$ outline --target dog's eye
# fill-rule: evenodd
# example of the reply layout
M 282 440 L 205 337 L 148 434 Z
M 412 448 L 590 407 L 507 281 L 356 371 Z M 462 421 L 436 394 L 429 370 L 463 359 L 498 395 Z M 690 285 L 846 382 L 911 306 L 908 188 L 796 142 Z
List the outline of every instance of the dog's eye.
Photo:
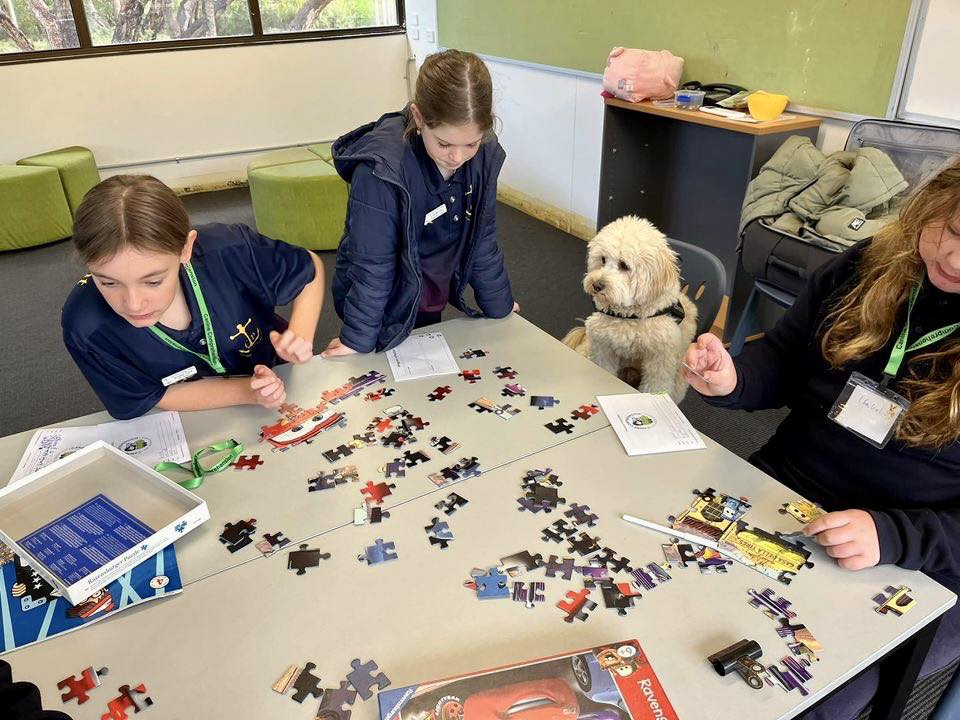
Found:
M 621 261 L 619 263 L 619 270 L 624 272 L 628 272 L 629 271 L 629 267 L 625 262 Z

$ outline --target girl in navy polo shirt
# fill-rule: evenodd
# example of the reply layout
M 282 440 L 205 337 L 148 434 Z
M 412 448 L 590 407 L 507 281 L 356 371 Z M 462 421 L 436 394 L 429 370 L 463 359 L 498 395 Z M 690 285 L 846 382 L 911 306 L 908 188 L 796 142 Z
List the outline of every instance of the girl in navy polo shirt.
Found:
M 339 337 L 332 340 L 322 356 L 388 350 L 403 341 L 414 328 L 440 321 L 441 312 L 448 302 L 470 316 L 504 317 L 516 309 L 500 250 L 496 242 L 495 217 L 496 183 L 506 155 L 493 133 L 492 84 L 486 65 L 474 54 L 450 50 L 429 56 L 419 73 L 414 100 L 404 111 L 388 114 L 336 140 L 332 150 L 335 167 L 351 187 L 344 234 L 338 249 L 333 286 L 335 309 L 344 322 Z M 472 286 L 479 311 L 469 308 L 463 296 L 467 284 Z
M 191 229 L 184 205 L 168 187 L 151 176 L 114 176 L 91 189 L 76 212 L 73 239 L 80 257 L 90 272 L 69 295 L 62 312 L 62 330 L 67 349 L 111 415 L 122 420 L 137 417 L 156 407 L 166 410 L 197 410 L 247 404 L 277 407 L 285 401 L 284 383 L 270 368 L 279 361 L 302 363 L 311 359 L 313 338 L 323 301 L 324 269 L 314 252 L 263 237 L 245 225 L 209 225 Z M 273 313 L 276 306 L 293 302 L 289 326 Z

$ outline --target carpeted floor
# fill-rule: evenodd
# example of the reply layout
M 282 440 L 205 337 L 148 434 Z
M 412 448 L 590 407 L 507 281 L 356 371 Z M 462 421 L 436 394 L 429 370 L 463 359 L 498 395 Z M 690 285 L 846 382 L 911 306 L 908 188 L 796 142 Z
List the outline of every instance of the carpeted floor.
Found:
M 83 272 L 68 241 L 53 245 L 0 255 L 0 320 L 4 351 L 0 358 L 0 436 L 68 419 L 103 409 L 62 345 L 59 318 L 62 301 Z M 584 242 L 501 203 L 497 216 L 498 232 L 514 290 L 525 317 L 558 339 L 593 309 L 580 284 L 584 268 Z M 697 428 L 744 458 L 764 443 L 783 416 L 783 411 L 748 413 L 717 410 L 706 405 L 690 392 L 681 407 Z M 193 224 L 220 222 L 254 224 L 248 191 L 244 188 L 185 197 Z M 329 291 L 316 337 L 320 349 L 338 332 L 339 320 L 333 312 Z M 321 253 L 329 279 L 333 274 L 334 252 Z M 444 317 L 456 316 L 458 311 L 448 310 Z

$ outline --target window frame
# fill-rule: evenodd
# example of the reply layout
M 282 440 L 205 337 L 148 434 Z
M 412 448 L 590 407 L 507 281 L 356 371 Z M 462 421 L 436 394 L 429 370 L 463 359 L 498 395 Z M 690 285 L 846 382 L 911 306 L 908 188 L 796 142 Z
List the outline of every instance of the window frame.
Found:
M 402 34 L 406 33 L 405 4 L 404 0 L 392 0 L 397 6 L 397 24 L 371 27 L 318 30 L 284 33 L 264 33 L 258 0 L 246 0 L 251 23 L 250 35 L 185 39 L 96 46 L 92 42 L 84 7 L 84 0 L 69 0 L 80 45 L 76 48 L 5 53 L 0 54 L 0 66 L 85 58 L 171 51 L 175 51 L 307 42 Z

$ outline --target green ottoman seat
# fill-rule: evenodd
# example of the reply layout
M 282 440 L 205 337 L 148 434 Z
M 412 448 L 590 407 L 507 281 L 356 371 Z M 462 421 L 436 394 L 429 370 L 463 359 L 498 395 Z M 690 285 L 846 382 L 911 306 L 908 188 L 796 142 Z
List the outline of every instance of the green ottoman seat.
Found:
M 331 165 L 310 153 L 315 159 L 308 161 L 296 161 L 282 165 L 263 165 L 254 160 L 248 168 L 248 179 L 253 208 L 258 230 L 261 234 L 314 250 L 335 250 L 342 236 L 348 196 L 348 186 L 339 176 Z
M 8 165 L 0 165 L 0 250 L 14 250 L 40 245 L 67 238 L 72 234 L 72 217 L 57 170 L 51 167 L 28 167 Z
M 82 147 L 74 146 L 21 159 L 16 164 L 23 166 L 34 166 L 55 168 L 58 172 L 71 213 L 75 213 L 86 192 L 101 181 L 92 151 Z
M 332 164 L 332 143 L 320 143 L 318 144 L 308 145 L 307 148 L 310 152 L 327 162 Z

